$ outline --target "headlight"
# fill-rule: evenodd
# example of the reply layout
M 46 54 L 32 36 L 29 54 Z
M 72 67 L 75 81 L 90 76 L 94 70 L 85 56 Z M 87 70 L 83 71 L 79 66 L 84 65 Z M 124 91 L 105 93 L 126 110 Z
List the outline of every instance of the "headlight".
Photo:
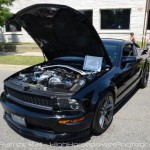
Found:
M 69 99 L 69 103 L 70 107 L 74 110 L 78 110 L 80 108 L 80 104 L 76 101 L 78 100 L 73 99 Z
M 78 101 L 79 100 L 73 99 L 66 99 L 58 98 L 57 101 L 58 106 L 60 110 L 71 110 L 80 111 L 84 112 L 84 109 L 83 104 Z

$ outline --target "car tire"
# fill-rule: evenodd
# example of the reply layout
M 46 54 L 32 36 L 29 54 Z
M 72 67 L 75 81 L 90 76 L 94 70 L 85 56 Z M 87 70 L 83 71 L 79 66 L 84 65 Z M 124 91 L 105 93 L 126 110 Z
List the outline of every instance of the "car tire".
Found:
M 149 65 L 150 64 L 146 63 L 143 71 L 142 77 L 139 83 L 139 87 L 141 88 L 145 88 L 147 86 L 149 77 Z
M 99 135 L 106 131 L 110 125 L 113 119 L 114 109 L 114 97 L 112 93 L 111 92 L 107 92 L 100 101 L 97 108 L 96 109 L 92 125 L 92 133 L 96 135 Z

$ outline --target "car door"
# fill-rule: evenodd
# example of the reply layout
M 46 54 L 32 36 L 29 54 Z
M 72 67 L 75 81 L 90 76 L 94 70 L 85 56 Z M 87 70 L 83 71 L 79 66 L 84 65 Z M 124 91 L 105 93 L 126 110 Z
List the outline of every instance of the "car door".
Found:
M 140 69 L 139 71 L 139 63 L 138 59 L 136 62 L 124 63 L 121 62 L 121 61 L 124 56 L 136 56 L 137 54 L 134 48 L 134 45 L 132 43 L 128 43 L 124 45 L 121 53 L 121 58 L 120 63 L 118 68 L 118 72 L 114 78 L 114 80 L 116 84 L 118 90 L 117 91 L 117 97 L 121 96 L 132 84 L 133 83 L 137 80 Z M 127 47 L 131 48 L 131 52 L 129 53 L 125 51 L 125 47 L 126 49 Z M 116 101 L 117 102 L 120 100 Z
M 134 55 L 138 57 L 137 58 L 135 65 L 134 63 L 135 73 L 134 80 L 138 80 L 141 76 L 143 61 L 143 60 L 141 56 L 142 49 L 136 44 L 134 46 L 133 44 L 134 51 Z

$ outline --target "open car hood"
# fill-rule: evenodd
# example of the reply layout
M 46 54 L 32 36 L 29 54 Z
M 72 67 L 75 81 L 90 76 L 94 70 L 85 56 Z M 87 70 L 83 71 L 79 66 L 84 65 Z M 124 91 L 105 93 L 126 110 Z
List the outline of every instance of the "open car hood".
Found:
M 100 38 L 98 34 L 92 25 L 88 20 L 85 15 L 67 6 L 62 5 L 48 4 L 38 4 L 31 6 L 24 9 L 20 11 L 15 15 L 14 15 L 13 19 L 18 23 L 25 29 L 38 45 L 41 49 L 47 58 L 49 60 L 50 60 L 57 57 L 67 55 L 79 55 L 83 56 L 88 55 L 102 57 L 103 57 L 104 64 L 105 63 L 110 66 L 112 65 L 107 53 Z

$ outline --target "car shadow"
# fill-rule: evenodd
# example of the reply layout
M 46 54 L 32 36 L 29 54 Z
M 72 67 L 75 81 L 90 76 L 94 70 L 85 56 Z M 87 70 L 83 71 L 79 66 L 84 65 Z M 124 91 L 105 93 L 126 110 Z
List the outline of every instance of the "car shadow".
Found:
M 58 147 L 63 147 L 70 146 L 68 147 L 75 146 L 88 142 L 91 138 L 92 136 L 96 136 L 98 135 L 93 135 L 92 133 L 87 136 L 86 137 L 74 140 L 67 141 L 63 141 L 57 142 L 57 141 L 55 142 L 47 141 L 31 137 L 23 135 L 19 133 L 21 136 L 29 140 L 33 140 L 32 141 L 44 144 L 51 146 Z M 115 107 L 114 115 L 128 102 L 134 95 L 139 89 L 137 86 L 131 93 L 118 104 L 116 108 Z
M 89 141 L 93 135 L 91 134 L 90 134 L 85 137 L 74 140 L 64 141 L 48 141 L 40 139 L 35 138 L 20 134 L 21 133 L 17 133 L 23 137 L 28 140 L 33 140 L 31 141 L 37 142 L 42 144 L 51 146 L 56 147 L 68 147 L 75 146 L 85 143 Z

